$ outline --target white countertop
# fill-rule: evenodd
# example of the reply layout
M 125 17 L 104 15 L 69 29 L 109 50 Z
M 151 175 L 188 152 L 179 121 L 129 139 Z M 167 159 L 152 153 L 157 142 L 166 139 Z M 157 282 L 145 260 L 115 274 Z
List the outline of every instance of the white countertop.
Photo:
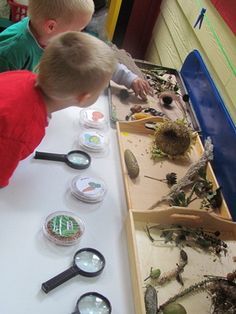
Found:
M 33 154 L 26 159 L 21 161 L 12 178 L 8 187 L 0 190 L 0 270 L 1 274 L 0 291 L 1 300 L 0 309 L 0 314 L 71 314 L 74 310 L 77 299 L 84 293 L 91 291 L 95 291 L 104 295 L 111 301 L 113 314 L 134 314 L 134 310 L 128 256 L 125 226 L 125 220 L 127 212 L 116 134 L 116 130 L 109 128 L 108 135 L 110 140 L 109 151 L 105 156 L 97 158 L 92 156 L 92 162 L 89 168 L 83 171 L 72 169 L 63 163 L 33 159 Z M 46 132 L 46 136 L 36 150 L 57 153 L 66 153 L 74 149 L 79 149 L 78 140 L 80 130 L 79 123 L 79 108 L 73 107 L 54 113 Z M 60 286 L 46 295 L 41 289 L 41 284 L 70 267 L 74 253 L 79 249 L 85 247 L 92 247 L 98 250 L 105 256 L 106 264 L 104 271 L 100 276 L 93 278 L 86 278 L 79 275 Z M 66 210 L 77 214 L 85 222 L 85 233 L 78 245 L 67 247 L 57 246 L 45 238 L 42 232 L 42 226 L 46 217 L 51 213 L 60 210 Z M 102 178 L 108 186 L 108 191 L 102 203 L 92 204 L 83 203 L 72 196 L 69 190 L 70 183 L 73 177 L 82 174 L 93 174 Z M 108 99 L 103 94 L 95 105 L 104 108 L 108 117 Z

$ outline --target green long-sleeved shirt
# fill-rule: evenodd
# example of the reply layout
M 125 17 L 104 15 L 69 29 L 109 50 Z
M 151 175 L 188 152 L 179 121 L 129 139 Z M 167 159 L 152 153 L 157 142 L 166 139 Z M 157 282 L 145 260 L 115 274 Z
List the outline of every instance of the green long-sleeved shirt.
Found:
M 3 31 L 0 35 L 0 72 L 12 70 L 26 69 L 32 71 L 33 71 L 38 64 L 43 52 L 43 48 L 41 48 L 37 41 L 34 37 L 29 28 L 29 18 L 27 17 L 21 21 L 9 27 Z
M 34 72 L 37 65 L 38 65 L 44 50 L 39 44 L 31 32 L 29 26 L 29 18 L 27 17 L 21 21 L 9 27 L 3 31 L 0 35 L 0 72 L 12 70 L 23 70 L 21 69 L 32 71 Z M 113 75 L 112 80 L 116 82 L 117 84 L 124 85 L 128 88 L 130 88 L 133 81 L 137 76 L 132 72 L 124 65 L 119 63 L 115 72 Z

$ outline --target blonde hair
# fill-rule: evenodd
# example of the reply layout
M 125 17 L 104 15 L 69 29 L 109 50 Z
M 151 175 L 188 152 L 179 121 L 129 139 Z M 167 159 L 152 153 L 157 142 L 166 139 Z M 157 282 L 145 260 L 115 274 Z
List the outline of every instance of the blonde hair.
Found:
M 117 65 L 117 62 L 113 52 L 109 46 L 100 40 L 88 34 L 77 32 L 67 32 L 54 37 L 49 43 L 45 50 L 40 62 L 38 69 L 38 85 L 47 96 L 51 98 L 67 98 L 80 93 L 90 93 L 103 87 L 104 89 L 104 84 L 109 81 Z
M 29 0 L 28 10 L 28 14 L 30 18 L 34 20 L 39 19 L 53 19 L 62 18 L 69 21 L 72 17 L 79 13 L 86 14 L 91 14 L 91 17 L 94 12 L 94 4 L 93 0 Z

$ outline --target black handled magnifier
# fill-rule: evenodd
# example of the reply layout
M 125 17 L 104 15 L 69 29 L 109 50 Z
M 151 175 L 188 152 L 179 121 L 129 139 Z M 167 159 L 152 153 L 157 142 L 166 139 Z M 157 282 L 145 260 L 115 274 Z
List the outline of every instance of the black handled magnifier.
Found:
M 34 158 L 37 159 L 49 160 L 56 161 L 60 161 L 64 162 L 69 166 L 76 169 L 84 169 L 88 168 L 91 162 L 91 158 L 90 155 L 83 151 L 78 150 L 75 150 L 71 151 L 67 154 L 61 154 L 42 152 L 36 151 L 35 154 Z
M 97 314 L 110 314 L 112 309 L 111 304 L 107 298 L 100 294 L 96 292 L 86 292 L 88 293 L 83 294 L 78 300 L 76 304 L 76 310 L 71 314 L 86 314 L 90 313 Z
M 68 269 L 49 280 L 43 283 L 41 288 L 46 294 L 52 290 L 77 275 L 80 275 L 88 277 L 94 277 L 99 275 L 103 270 L 105 266 L 105 259 L 103 255 L 98 251 L 92 248 L 83 248 L 76 252 L 73 259 L 73 265 Z
M 90 292 L 83 294 L 78 300 L 76 306 L 76 310 L 71 314 L 86 314 L 90 313 L 95 314 L 109 314 L 112 312 L 112 308 L 110 303 L 108 299 L 102 295 L 98 293 L 94 292 Z

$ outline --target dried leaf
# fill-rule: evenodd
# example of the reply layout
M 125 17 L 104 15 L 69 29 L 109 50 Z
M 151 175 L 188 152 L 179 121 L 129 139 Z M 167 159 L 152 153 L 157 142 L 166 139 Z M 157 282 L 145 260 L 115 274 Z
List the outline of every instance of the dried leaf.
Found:
M 157 300 L 157 292 L 155 288 L 151 285 L 148 285 L 145 292 L 145 298 L 144 296 L 145 302 L 145 304 L 146 314 L 156 314 L 158 305 Z

